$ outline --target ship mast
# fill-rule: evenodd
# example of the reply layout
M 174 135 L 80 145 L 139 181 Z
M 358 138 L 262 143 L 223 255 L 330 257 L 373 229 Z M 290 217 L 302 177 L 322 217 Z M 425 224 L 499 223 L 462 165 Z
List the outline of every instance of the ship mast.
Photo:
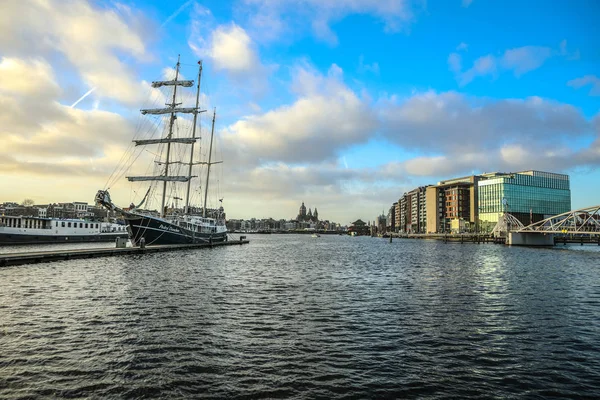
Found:
M 177 86 L 192 87 L 195 81 L 191 80 L 179 80 L 180 62 L 180 57 L 178 56 L 175 79 L 168 81 L 153 81 L 151 87 L 158 88 L 166 86 L 173 86 L 173 90 L 172 103 L 165 104 L 166 108 L 148 109 L 144 109 L 140 110 L 142 115 L 150 114 L 155 115 L 170 114 L 169 128 L 167 137 L 156 139 L 134 140 L 136 146 L 143 145 L 167 143 L 167 150 L 164 173 L 157 176 L 128 176 L 127 178 L 130 182 L 143 181 L 163 181 L 163 189 L 160 214 L 163 218 L 165 215 L 165 205 L 167 182 L 188 182 L 193 176 L 189 175 L 185 176 L 169 176 L 169 165 L 176 163 L 183 164 L 179 161 L 171 161 L 170 157 L 171 143 L 188 144 L 194 144 L 197 139 L 195 137 L 177 138 L 173 138 L 173 128 L 174 122 L 177 118 L 176 113 L 193 113 L 195 122 L 199 112 L 203 112 L 198 109 L 198 100 L 195 108 L 186 108 L 178 107 L 182 103 L 176 103 Z
M 199 64 L 199 68 L 197 86 L 197 90 L 195 107 L 197 111 L 199 107 L 200 86 L 201 82 L 202 68 L 202 62 L 201 60 L 197 63 Z M 191 183 L 191 178 L 187 183 L 186 199 L 185 204 L 185 213 L 188 214 L 189 212 L 189 202 Z M 191 176 L 194 162 L 193 163 L 194 149 L 194 143 L 191 144 L 190 157 L 189 169 L 188 175 Z M 193 122 L 192 139 L 196 140 L 195 139 L 198 112 L 194 113 Z
M 207 166 L 207 175 L 205 187 L 204 205 L 203 210 L 203 217 L 206 217 L 207 201 L 208 190 L 210 173 L 212 150 L 212 146 L 214 133 L 214 129 L 216 114 L 216 107 L 214 110 L 212 123 L 211 134 L 211 138 L 209 148 L 209 156 Z
M 180 55 L 178 55 L 178 60 L 176 66 L 175 83 L 174 87 L 173 92 L 172 104 L 168 105 L 173 108 L 177 107 L 176 101 L 177 85 L 176 83 L 178 79 L 180 64 Z M 164 208 L 165 204 L 166 193 L 167 187 L 167 182 L 166 179 L 163 183 L 163 188 L 161 204 L 161 209 L 160 216 L 164 218 L 166 213 Z M 167 177 L 168 173 L 170 158 L 170 154 L 171 142 L 167 142 L 167 148 L 165 165 L 164 176 Z M 169 133 L 166 139 L 172 139 L 173 127 L 175 119 L 176 119 L 175 112 L 172 111 L 170 116 L 169 129 Z

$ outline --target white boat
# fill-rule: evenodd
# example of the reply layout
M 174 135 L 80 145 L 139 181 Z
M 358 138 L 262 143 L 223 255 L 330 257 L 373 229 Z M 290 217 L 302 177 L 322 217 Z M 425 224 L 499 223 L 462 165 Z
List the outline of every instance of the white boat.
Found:
M 311 236 L 311 237 L 316 238 L 320 237 L 320 234 L 318 233 L 313 233 Z
M 107 189 L 99 190 L 95 196 L 96 203 L 121 214 L 126 222 L 132 243 L 138 245 L 188 244 L 227 241 L 227 231 L 224 211 L 222 205 L 217 209 L 208 209 L 207 202 L 211 166 L 221 161 L 212 162 L 212 149 L 216 111 L 213 113 L 211 135 L 207 161 L 198 161 L 194 146 L 199 138 L 196 134 L 198 114 L 204 111 L 199 109 L 200 89 L 200 81 L 202 74 L 202 61 L 198 62 L 199 66 L 195 107 L 182 107 L 177 97 L 179 88 L 193 87 L 194 80 L 180 80 L 180 63 L 178 59 L 173 80 L 151 82 L 153 88 L 172 88 L 172 94 L 166 108 L 141 109 L 142 115 L 157 116 L 167 115 L 160 120 L 165 127 L 166 136 L 152 139 L 134 140 L 135 146 L 158 145 L 160 153 L 156 162 L 161 169 L 156 176 L 127 176 L 129 182 L 160 182 L 162 194 L 159 215 L 152 215 L 139 209 L 153 187 L 148 189 L 144 198 L 140 204 L 126 209 L 116 206 L 112 201 Z M 194 172 L 194 167 L 206 165 L 206 179 L 204 183 L 204 201 L 202 207 L 190 207 L 190 191 L 192 179 L 198 177 Z M 185 206 L 181 213 L 168 214 L 165 205 L 169 195 L 171 200 L 184 200 L 178 196 L 178 185 L 185 182 Z M 177 136 L 176 134 L 184 129 L 176 128 L 177 114 L 194 114 L 190 136 Z M 199 214 L 191 211 L 195 209 L 200 209 Z M 174 155 L 180 155 L 180 159 L 175 159 Z M 152 131 L 162 131 L 156 128 Z
M 0 245 L 29 244 L 59 243 L 74 242 L 91 242 L 114 241 L 118 238 L 128 238 L 128 233 L 124 225 L 113 223 L 93 221 L 78 219 L 66 219 L 44 218 L 24 216 L 0 216 Z

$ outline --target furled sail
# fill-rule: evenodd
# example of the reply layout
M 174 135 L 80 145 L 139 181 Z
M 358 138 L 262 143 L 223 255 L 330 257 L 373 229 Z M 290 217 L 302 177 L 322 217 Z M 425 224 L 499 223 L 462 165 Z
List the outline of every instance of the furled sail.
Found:
M 156 81 L 152 82 L 151 86 L 154 88 L 158 88 L 164 86 L 176 86 L 191 87 L 195 81 L 191 80 L 172 80 L 170 81 Z
M 193 176 L 132 176 L 127 178 L 130 182 L 145 181 L 153 181 L 174 182 L 186 182 L 190 180 Z
M 170 143 L 192 144 L 198 140 L 197 138 L 162 138 L 160 139 L 155 139 L 137 140 L 133 140 L 136 146 L 143 145 L 151 144 Z
M 203 112 L 194 107 L 190 108 L 185 108 L 167 107 L 169 108 L 151 109 L 142 109 L 140 110 L 142 115 L 151 114 L 155 115 L 160 114 L 183 113 L 192 113 Z

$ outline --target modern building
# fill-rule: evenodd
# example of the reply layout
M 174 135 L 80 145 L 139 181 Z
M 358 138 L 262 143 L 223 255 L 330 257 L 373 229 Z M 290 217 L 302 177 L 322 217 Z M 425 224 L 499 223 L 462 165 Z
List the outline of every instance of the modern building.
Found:
M 481 179 L 478 183 L 478 199 L 479 215 L 482 225 L 492 225 L 496 223 L 503 212 L 508 212 L 517 218 L 525 225 L 539 221 L 554 215 L 560 214 L 571 210 L 571 196 L 569 175 L 531 170 L 513 173 L 491 173 L 481 175 Z
M 509 212 L 517 218 L 525 225 L 571 210 L 571 199 L 569 175 L 529 170 L 512 173 L 502 173 L 498 172 L 467 176 L 438 182 L 436 185 L 422 186 L 405 193 L 390 209 L 388 219 L 393 216 L 396 232 L 405 233 L 440 233 L 487 232 L 494 228 L 502 212 Z
M 478 183 L 480 176 L 474 175 L 438 182 L 438 184 L 427 187 L 426 199 L 427 209 L 427 233 L 434 233 L 472 231 L 477 228 L 478 218 Z
M 409 198 L 405 192 L 402 197 L 398 200 L 398 204 L 397 215 L 396 220 L 398 221 L 397 226 L 397 232 L 406 233 L 407 222 L 408 210 L 407 212 L 408 206 L 408 202 Z
M 392 207 L 389 215 L 394 217 L 395 227 L 394 231 L 402 233 L 425 233 L 427 220 L 426 197 L 426 186 L 421 186 L 410 191 L 404 194 Z M 394 209 L 392 213 L 392 208 Z

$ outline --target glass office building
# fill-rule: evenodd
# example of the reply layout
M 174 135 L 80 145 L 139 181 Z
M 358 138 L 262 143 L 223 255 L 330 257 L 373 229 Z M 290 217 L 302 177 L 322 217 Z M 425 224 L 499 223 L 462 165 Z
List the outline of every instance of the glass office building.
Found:
M 515 173 L 500 173 L 484 174 L 478 184 L 478 196 L 479 218 L 483 227 L 488 223 L 496 223 L 503 212 L 508 212 L 516 217 L 525 225 L 542 220 L 551 216 L 571 211 L 571 198 L 569 175 L 537 171 L 525 171 Z

